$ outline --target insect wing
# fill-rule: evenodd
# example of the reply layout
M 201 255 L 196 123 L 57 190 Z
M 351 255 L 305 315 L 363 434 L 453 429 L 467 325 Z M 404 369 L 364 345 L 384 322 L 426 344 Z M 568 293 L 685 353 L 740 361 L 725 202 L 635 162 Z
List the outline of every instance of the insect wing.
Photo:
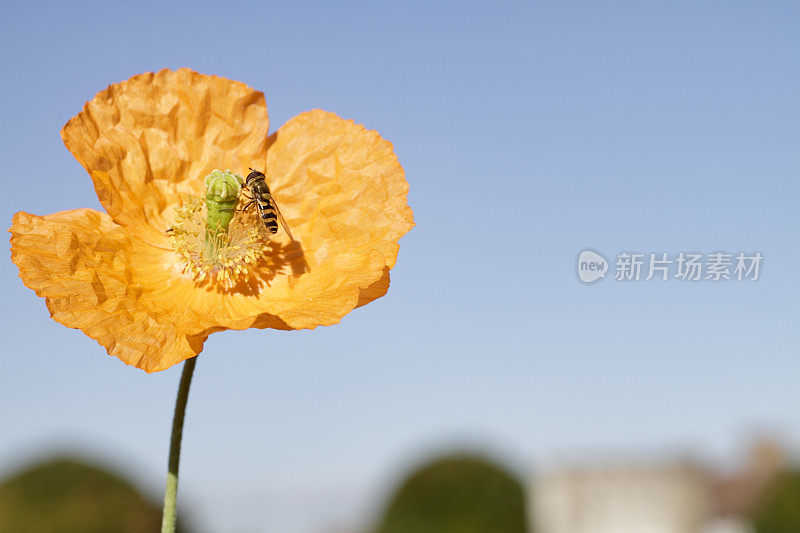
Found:
M 280 222 L 289 237 L 291 241 L 294 241 L 293 235 L 289 229 L 288 225 L 279 208 L 275 199 L 274 194 L 271 194 L 270 202 L 272 207 L 274 208 Z

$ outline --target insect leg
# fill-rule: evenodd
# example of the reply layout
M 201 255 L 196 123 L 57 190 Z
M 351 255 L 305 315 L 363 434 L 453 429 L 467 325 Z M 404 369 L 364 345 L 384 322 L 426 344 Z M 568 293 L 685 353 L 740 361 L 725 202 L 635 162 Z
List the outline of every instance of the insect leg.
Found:
M 240 210 L 234 209 L 221 209 L 218 211 L 225 212 L 243 212 L 253 203 L 252 201 L 247 204 Z

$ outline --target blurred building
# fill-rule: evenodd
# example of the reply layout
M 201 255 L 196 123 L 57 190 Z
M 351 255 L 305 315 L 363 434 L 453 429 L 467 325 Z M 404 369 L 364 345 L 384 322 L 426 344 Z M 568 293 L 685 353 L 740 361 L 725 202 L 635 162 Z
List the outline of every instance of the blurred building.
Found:
M 713 507 L 712 512 L 714 516 L 731 519 L 737 517 L 745 516 L 775 476 L 789 466 L 789 458 L 786 452 L 778 442 L 770 439 L 759 439 L 751 448 L 746 462 L 738 471 L 728 475 L 717 475 L 710 478 L 710 489 L 712 496 Z
M 707 520 L 712 506 L 705 476 L 698 468 L 690 464 L 630 465 L 619 464 L 558 468 L 546 474 L 537 481 L 533 491 L 535 495 L 534 503 L 535 531 L 539 533 L 698 533 Z
M 731 474 L 721 474 L 695 461 L 673 461 L 633 464 L 624 462 L 559 466 L 548 471 L 536 479 L 532 491 L 532 526 L 535 533 L 749 533 L 751 529 L 745 517 L 768 483 L 787 463 L 786 456 L 779 445 L 763 439 L 753 447 L 745 464 Z

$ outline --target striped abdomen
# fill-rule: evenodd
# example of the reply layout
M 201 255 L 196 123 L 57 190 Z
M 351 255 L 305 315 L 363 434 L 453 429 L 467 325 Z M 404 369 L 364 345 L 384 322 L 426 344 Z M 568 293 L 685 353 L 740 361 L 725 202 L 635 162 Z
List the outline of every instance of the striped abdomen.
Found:
M 276 234 L 278 230 L 277 215 L 275 209 L 273 208 L 270 196 L 268 192 L 267 195 L 260 195 L 255 197 L 258 214 L 265 224 L 271 234 Z
M 275 207 L 273 204 L 270 190 L 266 182 L 266 176 L 260 171 L 253 170 L 247 177 L 246 181 L 246 185 L 250 192 L 257 207 L 257 213 L 264 223 L 271 234 L 276 234 L 278 230 L 277 215 Z

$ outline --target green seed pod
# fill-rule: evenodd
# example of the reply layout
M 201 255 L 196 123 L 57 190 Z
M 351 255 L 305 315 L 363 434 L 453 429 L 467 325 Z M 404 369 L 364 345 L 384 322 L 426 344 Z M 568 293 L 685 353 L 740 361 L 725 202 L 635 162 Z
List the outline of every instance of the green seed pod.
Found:
M 235 208 L 242 188 L 243 178 L 233 173 L 229 170 L 221 171 L 216 169 L 204 179 L 207 188 L 206 197 L 208 233 L 214 236 L 221 230 L 227 231 L 229 225 L 233 217 Z

